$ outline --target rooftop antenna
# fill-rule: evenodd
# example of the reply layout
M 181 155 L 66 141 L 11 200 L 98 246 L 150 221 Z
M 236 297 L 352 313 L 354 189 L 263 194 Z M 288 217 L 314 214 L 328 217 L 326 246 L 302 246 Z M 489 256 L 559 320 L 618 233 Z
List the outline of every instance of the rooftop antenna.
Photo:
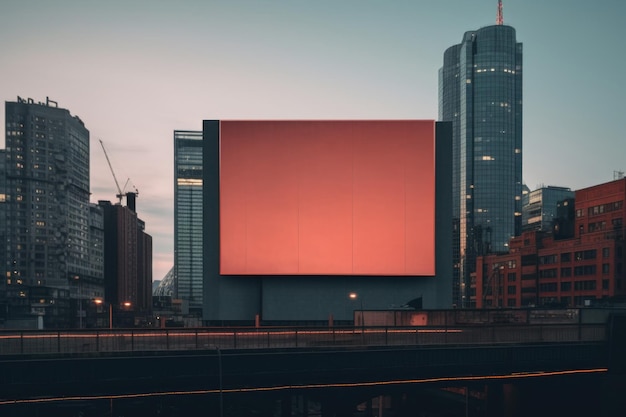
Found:
M 503 25 L 504 22 L 503 19 L 502 0 L 498 0 L 498 8 L 497 12 L 496 25 Z

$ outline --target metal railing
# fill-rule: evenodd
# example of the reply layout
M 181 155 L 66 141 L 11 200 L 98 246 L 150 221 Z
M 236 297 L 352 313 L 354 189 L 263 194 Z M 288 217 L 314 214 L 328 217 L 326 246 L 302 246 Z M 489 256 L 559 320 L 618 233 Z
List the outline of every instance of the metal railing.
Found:
M 281 328 L 267 327 L 253 328 L 208 328 L 79 330 L 39 331 L 0 331 L 0 355 L 63 354 L 94 352 L 185 351 L 215 349 L 269 349 L 370 346 L 394 346 L 498 344 L 586 342 L 607 341 L 607 324 L 543 324 L 539 325 L 492 325 L 447 327 L 443 326 L 391 327 Z

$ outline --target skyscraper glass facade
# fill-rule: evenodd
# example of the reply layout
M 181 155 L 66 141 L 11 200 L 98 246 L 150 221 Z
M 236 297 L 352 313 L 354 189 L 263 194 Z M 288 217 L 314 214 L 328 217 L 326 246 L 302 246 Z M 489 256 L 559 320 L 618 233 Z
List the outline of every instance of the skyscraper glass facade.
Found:
M 557 207 L 558 203 L 575 197 L 575 193 L 571 189 L 563 187 L 548 186 L 542 187 L 529 193 L 524 194 L 522 200 L 523 204 L 522 211 L 522 230 L 527 231 L 531 230 L 552 231 L 553 222 L 557 217 Z
M 203 244 L 203 188 L 202 131 L 188 131 L 176 130 L 174 134 L 174 167 L 175 173 L 174 196 L 175 200 L 174 215 L 175 219 L 174 266 L 176 297 L 188 301 L 190 312 L 201 313 L 203 298 L 203 256 L 202 252 Z
M 454 270 L 453 299 L 458 307 L 471 307 L 468 296 L 470 275 L 475 269 L 476 256 L 507 251 L 509 239 L 521 232 L 522 198 L 522 44 L 517 42 L 514 28 L 503 25 L 494 25 L 465 33 L 462 42 L 447 49 L 444 54 L 444 63 L 439 72 L 439 120 L 453 122 L 453 256 Z

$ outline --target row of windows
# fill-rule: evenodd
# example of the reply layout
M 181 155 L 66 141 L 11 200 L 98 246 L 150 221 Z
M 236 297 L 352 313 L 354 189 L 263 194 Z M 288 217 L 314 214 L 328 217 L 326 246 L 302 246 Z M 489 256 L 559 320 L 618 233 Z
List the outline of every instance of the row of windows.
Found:
M 597 255 L 597 249 L 589 249 L 591 250 L 578 251 L 574 252 L 574 258 L 576 261 L 591 260 L 596 259 Z M 555 254 L 552 254 L 539 257 L 539 265 L 545 265 L 554 264 L 558 262 L 559 256 Z M 571 262 L 572 258 L 572 252 L 560 253 L 560 263 Z M 602 257 L 607 259 L 610 255 L 610 248 L 602 248 Z
M 597 282 L 594 280 L 586 280 L 588 281 L 564 282 L 560 282 L 560 291 L 571 291 L 573 286 L 574 291 L 592 291 L 597 289 Z M 543 283 L 539 285 L 539 293 L 550 292 L 557 292 L 559 288 L 559 283 Z M 534 287 L 525 287 L 521 289 L 521 293 L 526 294 L 531 293 L 535 293 L 537 289 Z M 516 295 L 517 291 L 517 286 L 507 286 L 507 295 Z M 609 280 L 602 280 L 602 290 L 609 290 Z
M 602 214 L 606 212 L 610 212 L 620 210 L 623 208 L 623 201 L 610 202 L 612 203 L 603 204 L 587 208 L 587 212 L 588 216 L 592 216 Z M 583 217 L 584 213 L 583 209 L 576 209 L 576 217 Z
M 574 276 L 596 275 L 597 269 L 596 265 L 587 265 L 585 266 L 578 266 L 573 268 L 567 267 L 560 268 L 560 275 L 558 269 L 556 268 L 543 269 L 538 272 L 538 277 L 542 279 L 547 278 L 570 277 L 573 270 Z M 537 275 L 531 273 L 522 275 L 522 280 L 533 280 L 537 278 Z M 602 274 L 605 275 L 610 273 L 610 264 L 604 263 L 602 266 Z M 517 278 L 516 273 L 507 273 L 507 282 L 515 282 Z M 621 264 L 618 264 L 617 272 L 621 274 Z

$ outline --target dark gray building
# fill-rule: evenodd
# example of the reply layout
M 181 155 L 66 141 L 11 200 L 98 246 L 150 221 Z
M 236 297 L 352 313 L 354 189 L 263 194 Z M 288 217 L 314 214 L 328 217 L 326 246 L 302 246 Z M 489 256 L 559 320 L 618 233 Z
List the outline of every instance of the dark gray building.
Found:
M 522 202 L 522 44 L 516 41 L 515 28 L 500 24 L 465 33 L 461 42 L 445 50 L 443 64 L 439 72 L 439 120 L 453 122 L 453 252 L 454 276 L 453 293 L 454 303 L 459 307 L 471 307 L 468 295 L 470 273 L 474 271 L 476 256 L 507 251 L 510 238 L 521 232 Z
M 104 260 L 105 292 L 104 301 L 112 307 L 113 326 L 128 326 L 144 324 L 151 319 L 152 311 L 152 237 L 145 232 L 145 222 L 139 218 L 136 209 L 137 192 L 127 192 L 125 196 L 127 205 L 123 206 L 119 201 L 116 205 L 106 200 L 101 200 L 97 203 L 103 212 L 104 245 Z
M 202 317 L 203 297 L 203 241 L 202 237 L 203 221 L 203 153 L 202 131 L 193 131 L 175 130 L 174 135 L 174 267 L 175 292 L 174 297 L 186 300 L 190 313 Z
M 316 242 L 319 256 L 313 256 L 313 261 L 334 255 L 327 249 L 336 243 L 326 234 L 344 226 L 354 236 L 349 223 L 334 222 L 333 210 L 326 211 L 328 206 L 336 207 L 336 199 L 348 200 L 340 209 L 350 219 L 355 207 L 346 196 L 357 186 L 367 197 L 364 211 L 373 207 L 386 211 L 390 202 L 376 193 L 367 193 L 371 188 L 403 190 L 406 185 L 402 176 L 382 183 L 377 175 L 371 176 L 386 159 L 377 153 L 364 151 L 357 158 L 365 158 L 360 183 L 350 182 L 351 171 L 343 168 L 355 163 L 353 158 L 337 158 L 337 144 L 347 137 L 353 148 L 366 148 L 375 142 L 386 146 L 388 140 L 398 138 L 393 127 L 407 121 L 268 121 L 274 123 L 268 128 L 262 122 L 250 123 L 238 121 L 229 129 L 237 129 L 242 142 L 234 147 L 239 150 L 260 138 L 249 139 L 263 129 L 271 145 L 256 145 L 259 152 L 241 156 L 239 168 L 261 175 L 269 172 L 273 180 L 261 187 L 242 186 L 234 206 L 223 207 L 225 193 L 235 187 L 232 182 L 224 185 L 224 155 L 222 145 L 226 133 L 224 121 L 206 119 L 203 124 L 203 242 L 204 298 L 203 319 L 206 324 L 248 324 L 256 318 L 267 324 L 338 321 L 350 321 L 357 310 L 408 308 L 449 308 L 451 304 L 451 184 L 451 124 L 431 121 L 428 125 L 434 148 L 421 151 L 430 160 L 432 184 L 429 194 L 417 194 L 413 201 L 425 204 L 430 214 L 426 220 L 432 234 L 425 249 L 431 249 L 433 270 L 425 274 L 345 273 L 338 274 L 288 270 L 283 262 L 269 264 L 265 256 L 254 258 L 264 268 L 287 271 L 276 273 L 250 273 L 226 272 L 228 266 L 220 263 L 226 243 L 238 244 L 256 237 L 261 246 L 268 246 L 288 235 L 281 229 L 283 216 L 306 216 L 316 209 L 324 213 L 313 228 L 310 223 L 299 222 L 300 228 L 289 236 L 301 233 L 304 227 Z M 220 219 L 233 214 L 224 210 L 238 211 L 237 216 L 261 215 L 271 223 L 271 228 L 262 222 L 254 231 L 243 222 L 236 224 L 239 239 L 225 234 Z M 319 159 L 297 159 L 292 144 L 305 138 L 307 152 L 318 152 Z M 390 252 L 388 246 L 375 240 L 388 231 L 379 229 L 374 233 L 373 258 L 380 252 Z M 404 261 L 409 263 L 423 254 L 421 249 L 413 247 L 404 252 Z M 291 254 L 303 251 L 304 242 L 300 237 L 298 243 L 285 245 Z M 332 189 L 332 198 L 323 203 L 311 195 L 324 195 L 327 187 Z M 238 251 L 234 263 L 253 258 L 249 251 Z M 301 190 L 287 196 L 281 193 L 285 186 Z M 303 171 L 319 173 L 322 178 L 300 175 Z M 257 205 L 246 205 L 248 197 L 262 202 Z M 235 169 L 230 172 L 231 178 L 246 174 Z M 412 210 L 404 210 L 404 217 L 416 216 Z M 278 210 L 286 203 L 292 210 Z M 349 252 L 361 242 L 356 238 Z M 308 187 L 300 187 L 303 178 Z M 264 255 L 273 256 L 274 252 L 266 251 Z M 403 169 L 413 169 L 409 162 Z M 337 183 L 347 179 L 343 184 L 337 188 Z M 277 152 L 282 154 L 282 159 L 276 157 Z M 378 130 L 372 133 L 372 125 Z
M 49 99 L 39 102 L 18 97 L 17 102 L 6 102 L 6 196 L 7 230 L 5 258 L 9 312 L 9 318 L 22 321 L 42 317 L 45 326 L 64 327 L 78 325 L 86 300 L 102 295 L 103 277 L 101 267 L 94 267 L 91 260 L 90 209 L 89 132 L 81 120 Z M 68 308 L 68 294 L 73 301 L 72 308 Z M 93 262 L 102 262 L 101 257 Z

